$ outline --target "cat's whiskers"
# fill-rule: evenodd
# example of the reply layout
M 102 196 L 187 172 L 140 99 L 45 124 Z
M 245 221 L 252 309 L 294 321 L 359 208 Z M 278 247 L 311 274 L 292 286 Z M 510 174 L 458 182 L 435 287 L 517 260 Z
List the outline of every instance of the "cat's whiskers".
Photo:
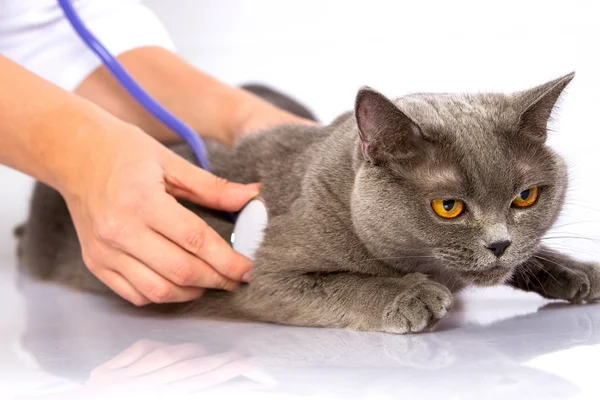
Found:
M 454 288 L 458 282 L 458 280 L 456 276 L 451 273 L 450 273 L 447 271 L 444 272 L 442 276 L 444 276 L 448 278 L 445 283 L 444 286 L 447 287 L 452 293 L 454 290 Z M 451 283 L 452 281 L 452 285 Z
M 522 278 L 524 282 L 527 286 L 528 289 L 529 285 L 529 281 L 530 283 L 528 276 L 524 270 L 520 268 L 516 268 L 510 278 L 506 281 L 511 282 L 512 282 L 516 284 L 518 283 L 517 277 L 515 277 L 515 273 Z
M 600 210 L 597 208 L 581 203 L 574 202 L 573 200 L 568 200 L 563 203 L 567 206 L 575 206 L 585 208 L 592 211 L 599 213 L 600 213 Z
M 548 231 L 550 232 L 555 230 L 555 229 L 567 227 L 575 225 L 577 225 L 589 223 L 593 223 L 595 224 L 600 223 L 600 220 L 587 220 L 583 221 L 577 221 L 569 222 L 551 227 Z
M 558 266 L 567 270 L 571 272 L 575 272 L 576 271 L 566 265 L 563 264 L 551 259 L 538 255 L 534 257 L 548 262 Z M 546 270 L 542 267 L 544 266 L 539 265 L 540 268 L 550 276 L 558 283 L 562 285 L 562 283 L 560 282 Z
M 595 256 L 596 255 L 590 252 L 584 251 L 572 246 L 568 246 L 560 244 L 552 244 L 552 248 L 553 247 L 559 248 L 565 250 L 575 251 L 579 253 L 584 254 L 591 256 Z M 546 252 L 558 255 L 563 255 L 565 254 L 561 252 L 547 247 L 543 249 L 545 253 Z
M 539 268 L 554 280 L 560 285 L 562 285 L 563 284 L 546 269 L 541 265 L 538 265 Z M 538 256 L 538 258 L 548 261 L 548 260 Z M 570 269 L 568 267 L 564 266 L 566 269 Z
M 554 260 L 549 259 L 539 255 L 536 255 L 535 257 L 549 262 L 566 269 L 572 272 L 577 271 L 565 265 L 560 263 L 559 263 Z M 600 270 L 600 267 L 596 266 L 593 262 L 589 262 L 591 263 L 587 264 L 590 268 L 598 270 Z M 556 254 L 560 255 L 564 255 L 562 253 L 558 252 L 556 252 Z
M 569 239 L 576 239 L 587 240 L 596 243 L 600 243 L 600 239 L 593 238 L 580 235 L 568 234 L 570 235 L 552 236 L 546 236 L 541 239 L 544 240 L 550 240 Z
M 453 292 L 456 285 L 459 281 L 457 277 L 451 275 L 452 280 L 452 284 L 449 290 L 450 290 L 451 294 Z
M 521 265 L 526 269 L 527 272 L 536 279 L 539 284 L 540 288 L 544 291 L 544 293 L 548 298 L 548 294 L 545 289 L 541 282 L 535 273 L 525 264 Z

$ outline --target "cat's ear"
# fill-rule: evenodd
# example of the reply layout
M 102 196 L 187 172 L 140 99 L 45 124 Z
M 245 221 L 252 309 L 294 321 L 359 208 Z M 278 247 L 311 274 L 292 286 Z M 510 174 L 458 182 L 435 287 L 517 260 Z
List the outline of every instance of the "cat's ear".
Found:
M 374 89 L 367 87 L 363 87 L 358 92 L 355 104 L 355 116 L 361 141 L 363 154 L 368 161 L 376 163 L 390 157 L 409 158 L 418 149 L 422 136 L 421 130 L 418 125 L 401 110 L 390 100 Z
M 519 133 L 523 133 L 538 141 L 545 142 L 547 135 L 547 126 L 558 99 L 566 87 L 576 74 L 572 73 L 525 91 L 515 93 L 517 100 L 519 109 L 522 110 L 519 119 Z

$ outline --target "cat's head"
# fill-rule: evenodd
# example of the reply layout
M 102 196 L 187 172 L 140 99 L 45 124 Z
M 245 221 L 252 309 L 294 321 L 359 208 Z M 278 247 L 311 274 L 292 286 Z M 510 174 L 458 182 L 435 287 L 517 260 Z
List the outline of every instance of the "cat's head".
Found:
M 542 237 L 556 220 L 563 205 L 567 182 L 567 173 L 564 161 L 546 145 L 547 125 L 558 98 L 575 74 L 571 74 L 528 90 L 509 94 L 414 94 L 392 101 L 370 88 L 360 89 L 356 100 L 355 115 L 358 129 L 357 172 L 352 198 L 352 217 L 357 233 L 375 257 L 386 259 L 389 264 L 403 265 L 408 260 L 427 269 L 435 269 L 473 285 L 491 285 L 501 283 L 511 276 L 517 266 L 530 257 L 539 245 Z

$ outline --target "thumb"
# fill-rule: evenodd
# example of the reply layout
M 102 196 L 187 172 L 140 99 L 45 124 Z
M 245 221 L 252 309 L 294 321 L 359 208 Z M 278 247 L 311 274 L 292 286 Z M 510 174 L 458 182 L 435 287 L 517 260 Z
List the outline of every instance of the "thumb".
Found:
M 173 157 L 170 157 L 165 166 L 165 180 L 167 184 L 167 192 L 177 198 L 187 200 L 206 207 L 226 211 L 235 211 L 239 210 L 249 201 L 260 193 L 261 185 L 257 183 L 245 185 L 231 182 L 223 178 L 218 177 L 194 165 L 173 153 Z

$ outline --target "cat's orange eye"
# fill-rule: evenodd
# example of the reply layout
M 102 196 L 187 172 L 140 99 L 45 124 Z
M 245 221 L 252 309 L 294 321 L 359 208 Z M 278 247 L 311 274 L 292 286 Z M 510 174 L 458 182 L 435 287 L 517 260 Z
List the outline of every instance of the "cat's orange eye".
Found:
M 537 200 L 539 196 L 539 186 L 535 186 L 521 192 L 512 202 L 513 206 L 521 208 L 532 206 Z
M 441 217 L 448 219 L 456 218 L 462 214 L 464 210 L 464 202 L 460 200 L 446 199 L 436 199 L 431 202 L 431 205 L 435 213 Z

